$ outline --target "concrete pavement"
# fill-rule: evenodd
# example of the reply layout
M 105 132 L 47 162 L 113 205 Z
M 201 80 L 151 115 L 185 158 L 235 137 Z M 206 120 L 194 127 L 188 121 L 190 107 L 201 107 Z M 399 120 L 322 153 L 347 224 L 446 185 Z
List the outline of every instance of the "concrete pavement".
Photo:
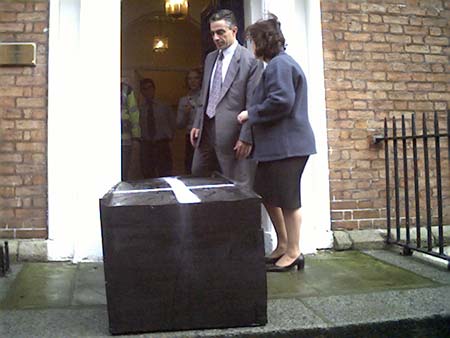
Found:
M 170 332 L 144 333 L 131 336 L 152 338 L 195 337 L 450 337 L 450 274 L 445 265 L 423 260 L 415 254 L 411 257 L 400 256 L 397 246 L 390 249 L 358 251 L 354 250 L 338 252 L 326 251 L 306 257 L 306 267 L 304 271 L 279 274 L 268 273 L 268 324 L 264 326 L 240 328 Z M 102 263 L 30 263 L 13 264 L 11 273 L 5 278 L 0 278 L 0 337 L 109 337 L 103 270 Z

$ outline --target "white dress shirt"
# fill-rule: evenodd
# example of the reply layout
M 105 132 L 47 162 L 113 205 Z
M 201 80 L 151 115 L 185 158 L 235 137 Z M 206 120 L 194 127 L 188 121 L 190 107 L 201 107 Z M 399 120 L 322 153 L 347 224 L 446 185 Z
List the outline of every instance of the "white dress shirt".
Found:
M 222 51 L 223 55 L 222 68 L 222 84 L 225 78 L 230 64 L 235 51 L 236 50 L 238 45 L 238 41 L 236 40 L 232 45 Z M 217 59 L 213 69 L 210 80 L 210 89 L 211 91 L 212 82 L 215 72 L 217 63 Z

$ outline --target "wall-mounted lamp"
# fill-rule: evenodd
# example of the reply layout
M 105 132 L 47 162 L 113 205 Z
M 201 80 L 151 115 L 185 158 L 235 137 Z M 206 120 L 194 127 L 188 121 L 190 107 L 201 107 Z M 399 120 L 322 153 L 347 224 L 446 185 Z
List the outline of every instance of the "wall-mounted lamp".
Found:
M 187 16 L 188 14 L 188 1 L 186 0 L 165 0 L 165 8 L 166 14 L 177 19 L 181 19 Z
M 153 39 L 153 51 L 156 52 L 164 52 L 168 50 L 169 46 L 168 41 L 168 37 L 164 36 L 155 36 Z

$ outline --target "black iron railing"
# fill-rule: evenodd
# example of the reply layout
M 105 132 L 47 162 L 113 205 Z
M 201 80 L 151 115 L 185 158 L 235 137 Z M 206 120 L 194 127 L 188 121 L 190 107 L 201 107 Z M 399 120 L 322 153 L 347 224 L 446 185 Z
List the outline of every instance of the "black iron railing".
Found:
M 6 274 L 10 269 L 9 250 L 8 242 L 6 240 L 2 246 L 0 243 L 0 277 L 2 277 L 6 276 Z
M 434 127 L 431 132 L 426 125 L 432 123 L 427 120 L 428 115 L 422 113 L 421 128 L 415 127 L 419 122 L 414 113 L 408 121 L 403 114 L 401 118 L 401 133 L 398 133 L 398 122 L 396 118 L 392 118 L 392 127 L 390 131 L 387 118 L 384 121 L 384 135 L 375 138 L 375 142 L 384 142 L 385 160 L 386 202 L 387 242 L 393 244 L 397 244 L 403 247 L 403 254 L 410 255 L 414 250 L 446 260 L 450 271 L 450 257 L 445 252 L 445 248 L 443 216 L 444 204 L 448 208 L 450 201 L 448 191 L 443 197 L 443 188 L 450 189 L 450 111 L 447 111 L 445 118 L 447 132 L 442 131 L 439 124 L 442 114 L 435 113 L 432 122 Z M 423 242 L 421 230 L 425 228 L 426 242 Z M 438 240 L 433 243 L 433 229 Z M 395 213 L 394 218 L 390 215 L 393 208 Z M 443 174 L 442 169 L 443 159 L 445 169 Z M 410 237 L 415 231 L 415 238 Z M 393 235 L 393 227 L 396 231 Z

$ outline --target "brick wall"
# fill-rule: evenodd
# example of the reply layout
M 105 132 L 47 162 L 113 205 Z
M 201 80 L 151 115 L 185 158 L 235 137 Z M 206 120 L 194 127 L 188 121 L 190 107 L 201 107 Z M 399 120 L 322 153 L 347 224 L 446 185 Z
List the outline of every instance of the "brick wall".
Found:
M 322 0 L 322 16 L 328 124 L 331 208 L 333 229 L 358 229 L 383 227 L 385 223 L 384 160 L 384 148 L 372 143 L 372 135 L 380 133 L 384 118 L 417 112 L 446 111 L 450 103 L 449 72 L 450 0 L 406 0 L 366 1 Z M 47 234 L 47 103 L 48 1 L 0 1 L 0 42 L 37 42 L 37 67 L 0 67 L 0 238 L 45 238 Z
M 47 102 L 48 6 L 48 1 L 0 1 L 0 42 L 35 42 L 37 46 L 37 67 L 0 67 L 0 238 L 47 238 L 47 169 L 46 165 L 47 147 Z
M 382 131 L 384 118 L 424 112 L 430 114 L 435 111 L 444 112 L 449 108 L 450 96 L 449 38 L 450 34 L 450 0 L 427 0 L 341 1 L 322 0 L 322 16 L 329 146 L 330 186 L 333 229 L 357 229 L 385 227 L 385 204 L 384 149 L 382 145 L 373 145 L 372 136 Z

